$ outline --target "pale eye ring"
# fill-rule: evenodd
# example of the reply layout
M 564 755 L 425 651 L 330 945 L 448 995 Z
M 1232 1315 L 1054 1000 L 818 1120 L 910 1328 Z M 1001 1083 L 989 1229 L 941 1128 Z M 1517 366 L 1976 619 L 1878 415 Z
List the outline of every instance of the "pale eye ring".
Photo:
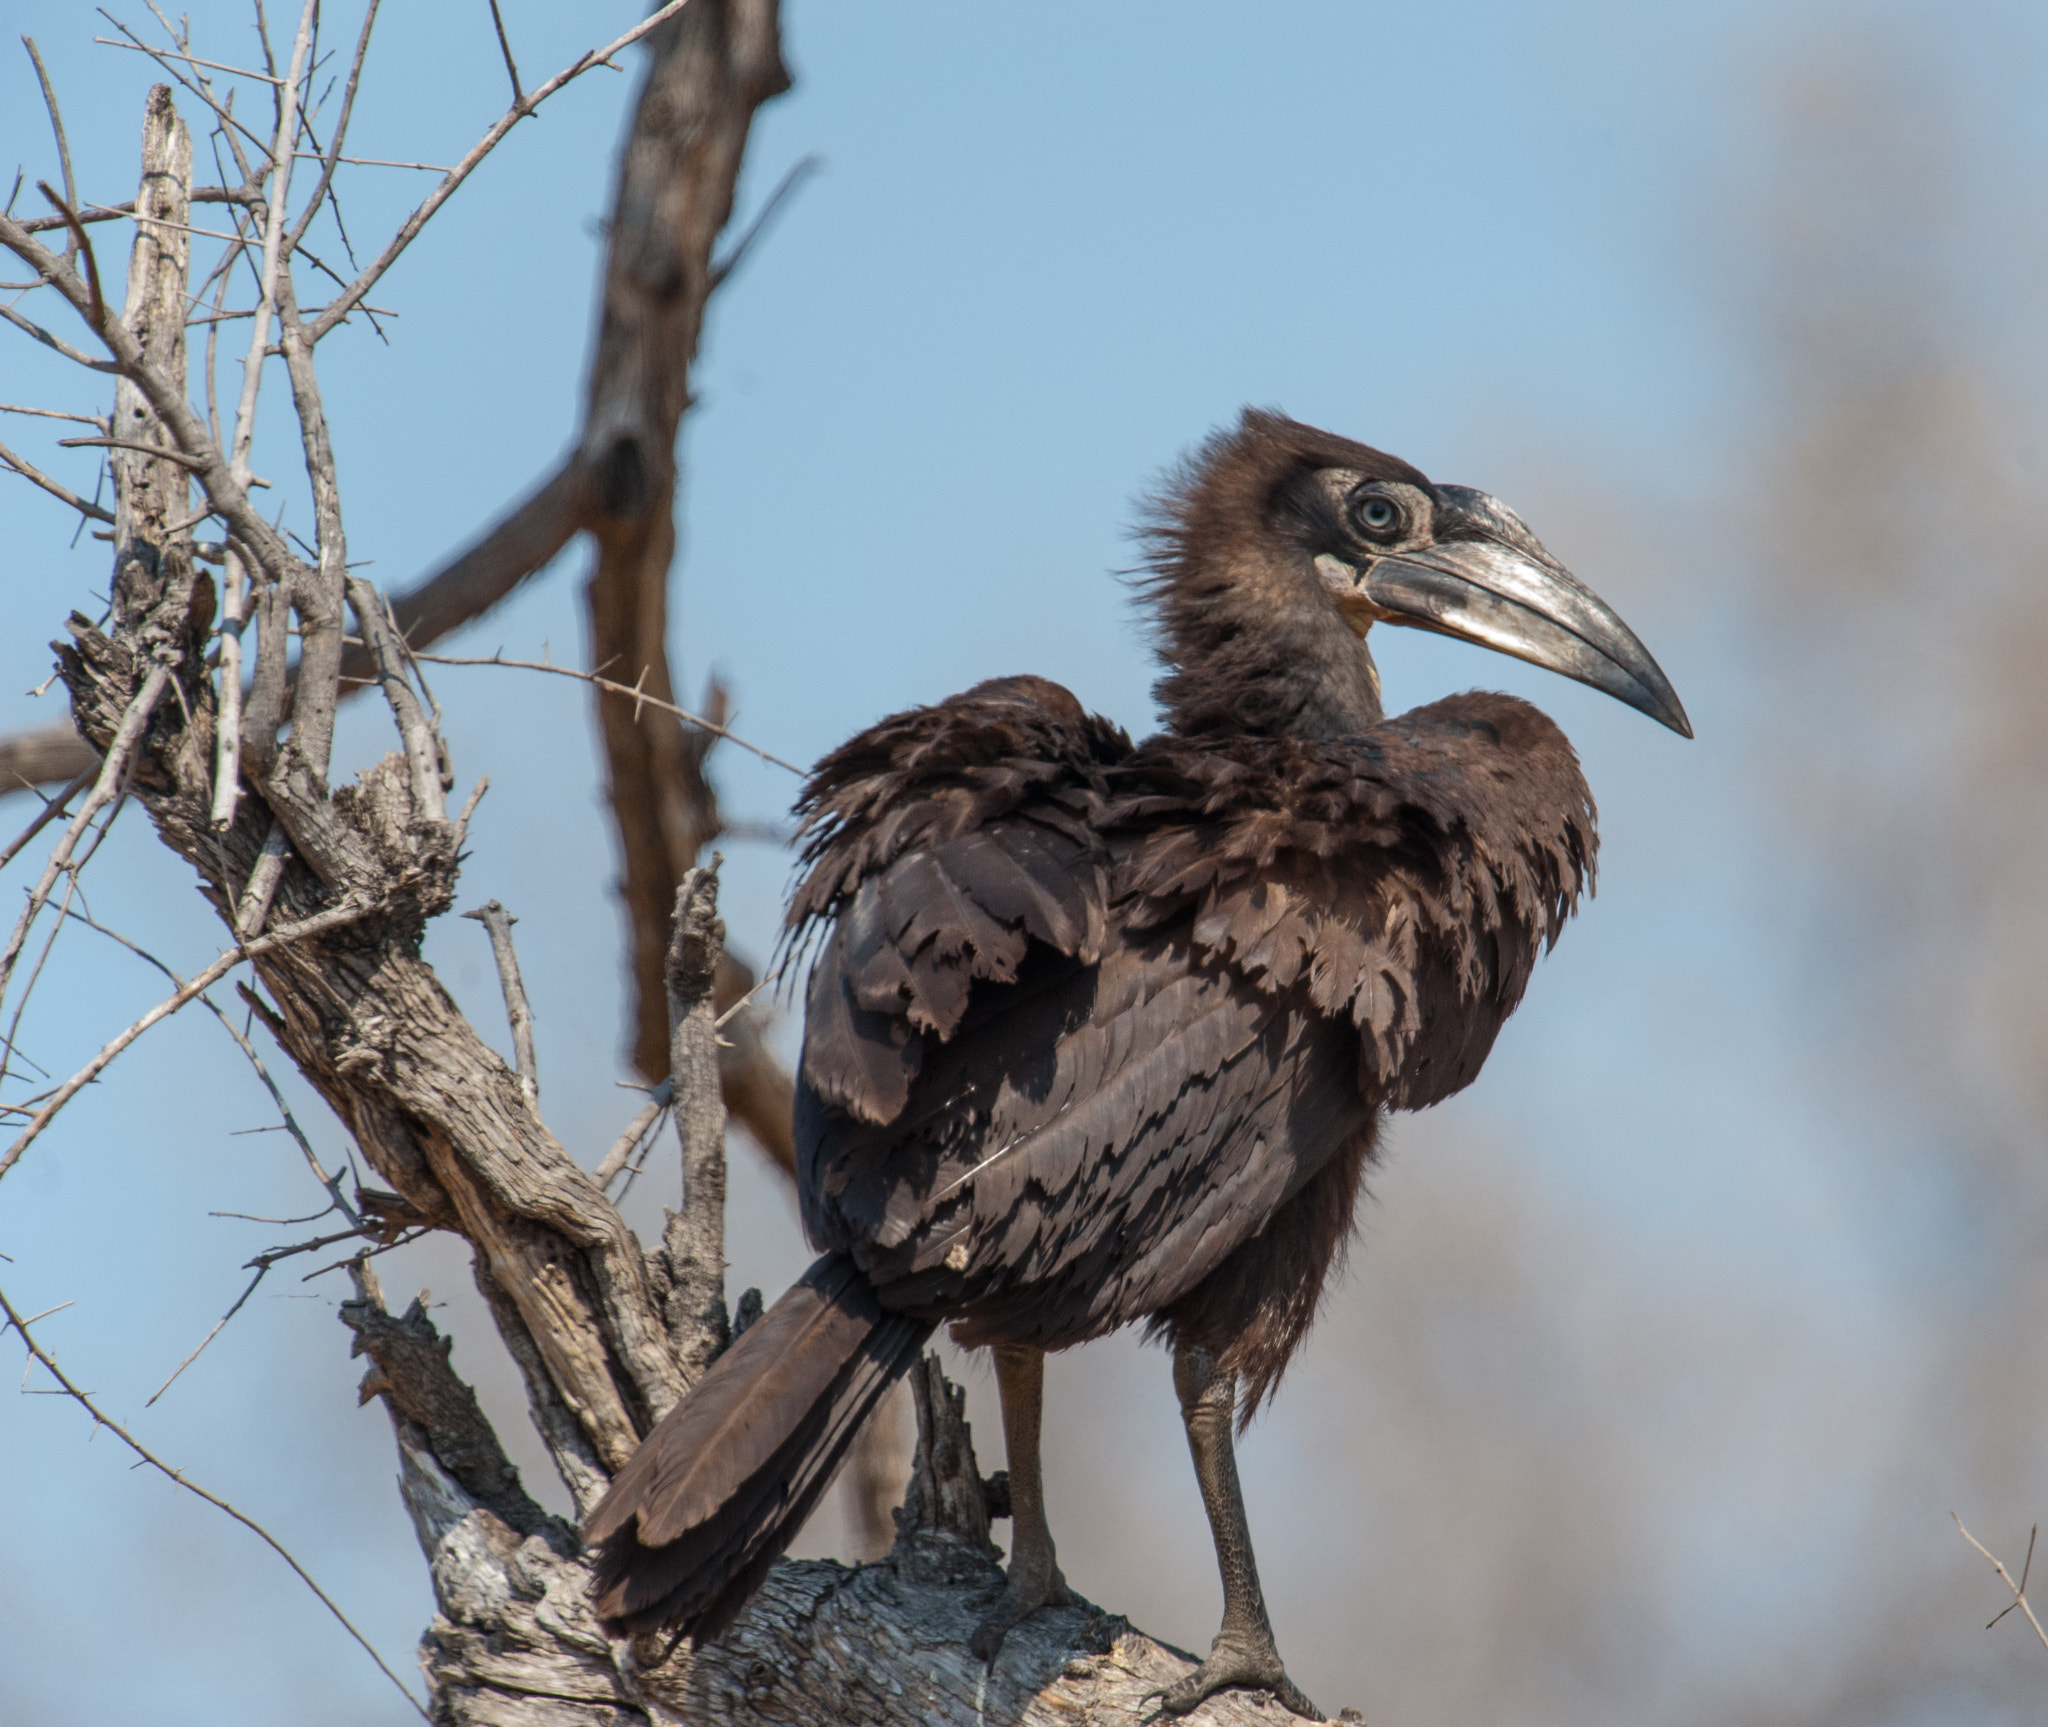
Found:
M 1374 539 L 1391 538 L 1402 526 L 1403 514 L 1398 504 L 1383 493 L 1369 492 L 1354 499 L 1350 512 L 1354 526 L 1363 534 Z

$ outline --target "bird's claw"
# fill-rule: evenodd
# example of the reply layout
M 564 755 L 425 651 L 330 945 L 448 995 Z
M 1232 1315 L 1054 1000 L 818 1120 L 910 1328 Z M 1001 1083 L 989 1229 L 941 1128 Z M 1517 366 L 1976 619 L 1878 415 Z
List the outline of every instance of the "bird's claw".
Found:
M 1325 1719 L 1321 1712 L 1289 1678 L 1272 1642 L 1259 1643 L 1219 1637 L 1206 1662 L 1161 1694 L 1161 1708 L 1169 1715 L 1185 1716 L 1218 1691 L 1233 1688 L 1266 1690 L 1288 1711 L 1316 1722 Z
M 977 1625 L 969 1639 L 970 1651 L 979 1659 L 992 1666 L 1009 1631 L 1041 1607 L 1066 1604 L 1072 1597 L 1058 1568 L 1052 1568 L 1049 1578 L 1036 1579 L 1011 1575 L 994 1611 Z

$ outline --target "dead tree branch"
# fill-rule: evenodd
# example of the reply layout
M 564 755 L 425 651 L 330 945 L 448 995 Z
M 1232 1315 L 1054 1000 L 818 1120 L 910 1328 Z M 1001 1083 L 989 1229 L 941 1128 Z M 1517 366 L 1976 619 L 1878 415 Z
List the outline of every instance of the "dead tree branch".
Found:
M 695 730 L 731 742 L 764 761 L 802 777 L 805 771 L 794 763 L 738 736 L 717 720 L 689 711 L 649 694 L 644 686 L 647 674 L 643 668 L 642 681 L 630 686 L 593 672 L 543 661 L 509 659 L 499 652 L 488 656 L 416 655 L 426 663 L 456 667 L 490 666 L 531 671 L 562 676 L 585 682 L 604 694 L 623 699 L 633 705 L 635 724 L 647 709 L 673 716 Z M 720 698 L 704 704 L 715 709 L 723 706 Z M 714 686 L 714 699 L 723 696 Z
M 64 814 L 71 798 L 88 788 L 97 776 L 100 765 L 96 762 L 76 776 L 59 794 L 46 800 L 42 812 L 12 841 L 0 850 L 0 868 L 24 849 L 44 827 Z
M 350 1354 L 370 1357 L 374 1364 L 359 1386 L 358 1404 L 382 1395 L 394 1421 L 415 1423 L 438 1460 L 475 1500 L 523 1536 L 544 1533 L 560 1551 L 574 1553 L 574 1534 L 531 1499 L 478 1404 L 473 1390 L 451 1371 L 452 1339 L 440 1337 L 419 1298 L 399 1318 L 392 1317 L 378 1300 L 363 1296 L 342 1304 L 339 1317 L 356 1335 Z
M 0 444 L 0 462 L 13 471 L 89 519 L 109 523 L 115 519 L 111 511 L 84 498 L 37 468 L 4 444 Z M 9 738 L 2 747 L 9 745 L 19 747 L 18 740 Z
M 719 856 L 708 867 L 690 870 L 677 893 L 672 940 L 665 968 L 671 1039 L 672 1112 L 682 1150 L 683 1206 L 669 1215 L 662 1248 L 670 1281 L 664 1316 L 686 1380 L 693 1383 L 730 1339 L 725 1297 L 724 1215 L 726 1194 L 725 1113 L 720 1091 L 713 991 L 725 932 L 716 914 Z
M 529 1108 L 538 1116 L 539 1106 L 537 1059 L 532 1033 L 532 1014 L 510 933 L 515 920 L 495 898 L 463 916 L 482 923 L 488 932 L 505 1002 L 521 1089 Z
M 598 722 L 622 856 L 621 892 L 629 924 L 635 997 L 632 1060 L 650 1081 L 664 1073 L 669 1059 L 664 967 L 675 890 L 718 830 L 717 800 L 703 770 L 709 738 L 688 733 L 669 710 L 677 705 L 667 654 L 669 575 L 675 551 L 676 440 L 713 280 L 713 244 L 730 218 L 739 168 L 756 108 L 788 87 L 773 7 L 767 0 L 732 0 L 679 21 L 663 42 L 642 88 L 613 199 L 601 323 L 575 461 L 589 479 L 598 561 L 586 587 L 593 668 L 621 667 L 660 708 L 599 701 Z
M 1992 1565 L 2000 1579 L 2012 1593 L 2013 1600 L 1988 1622 L 1986 1629 L 1990 1629 L 2015 1608 L 2021 1610 L 2044 1647 L 2048 1649 L 2048 1631 L 2044 1629 L 2027 1597 L 2026 1590 L 2038 1527 L 2030 1535 L 2026 1562 L 2020 1579 L 2015 1581 L 2003 1563 L 1962 1525 L 1959 1518 L 1952 1513 L 1960 1534 L 1969 1544 Z
M 324 785 L 326 746 L 317 680 L 305 675 L 291 742 L 260 741 L 276 763 L 258 789 L 291 838 L 291 857 L 272 844 L 268 814 L 245 807 L 224 833 L 213 828 L 212 767 L 219 706 L 200 651 L 211 614 L 211 586 L 174 541 L 118 595 L 110 634 L 77 618 L 62 666 L 85 737 L 107 748 L 139 691 L 154 681 L 177 690 L 176 719 L 159 717 L 133 767 L 138 791 L 166 841 L 195 868 L 224 918 L 234 919 L 265 856 L 280 860 L 271 897 L 285 930 L 243 945 L 267 994 L 266 1023 L 347 1124 L 373 1166 L 416 1218 L 467 1233 L 547 1376 L 591 1456 L 615 1468 L 681 1385 L 638 1248 L 613 1209 L 527 1110 L 516 1079 L 465 1024 L 418 957 L 419 930 L 451 896 L 456 837 L 440 812 L 439 763 L 420 773 L 417 703 L 392 700 L 408 750 L 337 794 Z M 107 318 L 95 328 L 181 454 L 196 457 L 204 485 L 267 585 L 285 591 L 310 636 L 331 621 L 339 671 L 338 521 L 316 571 L 299 562 L 247 504 L 247 494 L 172 380 L 119 319 Z M 293 379 L 308 465 L 317 485 L 332 476 L 317 396 L 304 372 Z M 0 228 L 0 239 L 51 273 L 59 291 L 89 318 L 91 298 L 78 278 L 28 236 Z M 282 616 L 264 620 L 262 661 L 282 665 Z M 365 595 L 359 621 L 376 643 L 383 609 Z M 277 723 L 278 708 L 252 699 L 248 723 Z M 289 328 L 290 300 L 279 274 L 280 311 Z M 387 666 L 399 658 L 386 636 Z
M 23 44 L 34 66 L 56 143 L 64 189 L 64 204 L 69 211 L 76 211 L 79 203 L 72 158 L 55 91 L 35 41 L 24 35 Z M 71 242 L 67 240 L 67 260 Z
M 632 711 L 600 701 L 600 720 L 621 844 L 635 994 L 633 1060 L 651 1080 L 666 1063 L 665 997 L 659 980 L 674 887 L 720 829 L 717 801 L 703 770 L 710 738 L 684 731 L 666 658 L 667 573 L 673 553 L 674 446 L 706 302 L 720 275 L 710 250 L 727 217 L 754 108 L 786 86 L 771 0 L 735 0 L 680 17 L 674 3 L 524 97 L 524 113 L 582 71 L 658 29 L 614 204 L 604 315 L 583 431 L 566 466 L 479 544 L 393 605 L 397 628 L 418 649 L 495 603 L 582 530 L 597 537 L 601 558 L 588 590 L 597 665 L 632 665 L 638 679 Z M 330 644 L 340 634 L 334 575 L 340 535 L 321 534 L 321 578 L 312 577 L 253 511 L 201 425 L 166 414 L 167 444 L 188 460 L 213 505 L 308 618 L 310 635 L 299 681 L 316 693 L 293 738 L 301 763 L 281 763 L 282 820 L 317 868 L 332 863 L 302 810 L 324 770 L 333 706 L 325 694 Z M 740 1022 L 722 1055 L 727 1107 L 778 1164 L 790 1168 L 790 1082 L 752 1025 Z M 384 256 L 350 286 L 357 298 L 523 110 L 516 105 L 408 221 Z M 219 741 L 216 817 L 236 796 L 231 770 L 268 713 L 250 692 L 258 723 Z M 308 350 L 354 302 L 345 293 L 302 326 L 299 345 Z M 751 987 L 746 968 L 730 956 L 719 981 L 722 1007 Z M 350 653 L 338 676 L 388 681 L 366 653 Z M 51 255 L 21 251 L 31 232 L 17 224 L 0 238 L 38 270 Z M 85 745 L 63 745 L 52 779 L 81 770 Z M 230 571 L 228 633 L 239 631 L 240 568 Z M 283 704 L 281 653 L 270 657 L 271 701 Z M 77 309 L 90 303 L 74 280 L 55 283 Z M 162 413 L 161 393 L 139 372 L 134 381 Z M 332 463 L 311 461 L 317 495 Z M 407 742 L 423 778 L 415 734 Z M 725 736 L 716 714 L 706 730 Z
M 526 107 L 652 27 L 661 26 L 615 197 L 604 315 L 583 431 L 568 464 L 477 546 L 392 606 L 397 627 L 420 648 L 501 598 L 583 529 L 599 540 L 599 565 L 588 590 L 596 664 L 634 667 L 636 684 L 598 705 L 616 821 L 619 825 L 635 994 L 633 1060 L 651 1080 L 664 1071 L 667 1033 L 661 971 L 675 886 L 719 830 L 719 807 L 703 768 L 711 736 L 727 735 L 719 713 L 692 717 L 710 736 L 685 732 L 666 657 L 667 576 L 673 553 L 674 445 L 706 302 L 718 275 L 710 250 L 726 220 L 754 108 L 786 86 L 770 0 L 736 0 L 678 19 L 672 5 L 526 98 Z M 331 644 L 340 633 L 333 592 L 340 532 L 321 533 L 321 577 L 315 580 L 247 506 L 247 487 L 217 468 L 218 451 L 199 424 L 166 416 L 167 444 L 186 457 L 233 531 L 241 532 L 272 581 L 288 584 L 294 605 L 310 611 L 310 634 L 299 682 L 316 693 L 293 738 L 308 782 L 323 776 L 333 707 L 325 692 Z M 728 1109 L 784 1168 L 790 1167 L 790 1080 L 744 1020 L 728 1039 L 723 1062 Z M 317 867 L 329 854 L 300 811 L 309 798 L 284 762 L 282 819 Z M 219 745 L 216 816 L 233 800 L 227 770 L 269 714 L 251 691 L 252 725 Z M 752 986 L 745 967 L 729 957 L 719 982 L 721 1008 Z M 391 693 L 389 674 L 363 651 L 336 668 L 337 677 L 378 678 Z M 49 258 L 20 227 L 0 237 L 38 269 Z M 337 300 L 303 328 L 298 346 L 308 350 L 344 306 Z M 283 703 L 281 651 L 258 663 L 272 683 L 266 702 Z M 52 778 L 80 771 L 84 746 L 66 746 Z M 308 455 L 318 497 L 332 464 Z M 417 729 L 407 739 L 418 777 L 425 776 Z M 74 281 L 56 283 L 77 308 L 86 298 Z M 135 384 L 160 407 L 160 395 L 139 372 Z M 239 623 L 238 568 L 228 584 Z
M 611 1182 L 627 1164 L 655 1128 L 668 1107 L 673 1094 L 672 1082 L 665 1080 L 649 1094 L 648 1100 L 592 1172 L 592 1179 L 600 1188 L 608 1190 Z

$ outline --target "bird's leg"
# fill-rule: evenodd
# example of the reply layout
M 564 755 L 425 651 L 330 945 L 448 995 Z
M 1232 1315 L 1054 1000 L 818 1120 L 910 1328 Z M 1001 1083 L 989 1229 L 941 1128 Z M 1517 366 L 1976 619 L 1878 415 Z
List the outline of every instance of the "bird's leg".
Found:
M 1260 1586 L 1236 1464 L 1231 1431 L 1236 1401 L 1236 1375 L 1221 1368 L 1207 1348 L 1179 1343 L 1174 1356 L 1174 1378 L 1190 1448 L 1216 1550 L 1224 1596 L 1224 1617 L 1207 1661 L 1163 1694 L 1163 1708 L 1172 1715 L 1187 1714 L 1219 1689 L 1248 1686 L 1268 1690 L 1291 1712 L 1320 1721 L 1323 1716 L 1287 1676 L 1277 1649 Z
M 1012 1545 L 1005 1590 L 995 1609 L 972 1633 L 969 1646 L 976 1656 L 992 1664 L 1008 1631 L 1036 1609 L 1069 1600 L 1045 1514 L 1040 1463 L 1040 1438 L 1043 1398 L 1044 1350 L 1024 1345 L 996 1344 L 994 1354 L 1004 1425 L 1012 1527 Z

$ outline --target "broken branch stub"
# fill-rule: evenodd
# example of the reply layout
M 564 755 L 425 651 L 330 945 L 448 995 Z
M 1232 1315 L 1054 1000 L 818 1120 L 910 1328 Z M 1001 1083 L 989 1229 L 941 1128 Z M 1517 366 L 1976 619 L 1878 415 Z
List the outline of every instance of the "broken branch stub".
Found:
M 441 1336 L 426 1312 L 424 1293 L 396 1318 L 368 1295 L 341 1303 L 339 1318 L 356 1335 L 350 1354 L 372 1358 L 358 1389 L 359 1405 L 381 1395 L 395 1422 L 413 1422 L 438 1461 L 475 1500 L 522 1536 L 543 1533 L 565 1554 L 575 1551 L 572 1533 L 531 1499 L 477 1401 L 474 1390 L 454 1372 L 450 1359 L 454 1340 Z
M 511 926 L 517 921 L 495 898 L 463 916 L 483 924 L 488 932 L 505 1002 L 522 1093 L 537 1116 L 540 1108 L 536 1053 L 533 1036 L 533 1016 L 511 936 Z
M 965 1390 L 949 1381 L 936 1353 L 926 1353 L 908 1377 L 917 1425 L 917 1441 L 909 1484 L 896 1515 L 899 1554 L 922 1553 L 928 1570 L 931 1556 L 920 1543 L 920 1537 L 936 1537 L 980 1565 L 996 1556 L 990 1535 L 991 1515 L 1007 1512 L 1006 1483 L 985 1481 L 980 1475 L 969 1425 L 965 1419 Z M 940 1564 L 949 1575 L 959 1567 Z
M 190 259 L 191 136 L 176 109 L 169 85 L 154 85 L 146 99 L 140 182 L 135 207 L 135 228 L 122 319 L 147 362 L 181 393 L 186 381 L 185 311 Z M 116 496 L 114 599 L 117 609 L 147 610 L 149 593 L 160 580 L 159 566 L 175 537 L 189 557 L 190 528 L 168 531 L 189 515 L 190 472 L 182 462 L 140 454 L 140 447 L 172 447 L 172 438 L 133 379 L 122 377 L 116 383 L 112 436 L 124 442 L 108 455 Z
M 731 1338 L 724 1292 L 725 1114 L 719 1075 L 715 988 L 725 929 L 717 914 L 719 856 L 708 867 L 689 870 L 676 894 L 673 935 L 664 969 L 671 1033 L 671 1101 L 682 1153 L 683 1205 L 668 1215 L 661 1254 L 669 1284 L 664 1314 L 685 1383 L 693 1383 Z

